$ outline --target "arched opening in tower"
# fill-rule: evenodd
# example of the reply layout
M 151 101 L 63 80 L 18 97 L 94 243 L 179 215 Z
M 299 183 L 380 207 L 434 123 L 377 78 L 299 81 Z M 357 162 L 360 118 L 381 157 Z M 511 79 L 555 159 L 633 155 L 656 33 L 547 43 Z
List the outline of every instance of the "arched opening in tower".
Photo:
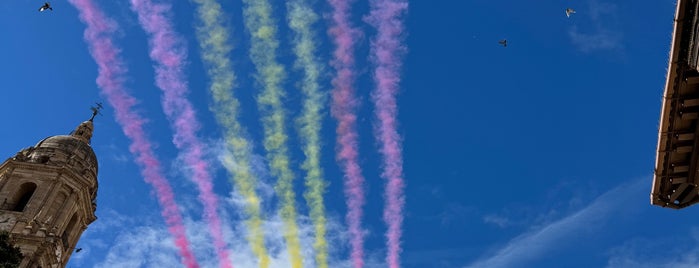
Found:
M 23 211 L 30 200 L 37 187 L 37 185 L 28 181 L 27 183 L 22 184 L 10 203 L 12 207 L 11 210 L 19 212 Z
M 75 228 L 76 224 L 78 220 L 78 213 L 76 212 L 72 217 L 65 229 L 62 235 L 62 240 L 65 250 L 69 251 L 73 249 L 70 249 L 70 242 L 71 236 Z

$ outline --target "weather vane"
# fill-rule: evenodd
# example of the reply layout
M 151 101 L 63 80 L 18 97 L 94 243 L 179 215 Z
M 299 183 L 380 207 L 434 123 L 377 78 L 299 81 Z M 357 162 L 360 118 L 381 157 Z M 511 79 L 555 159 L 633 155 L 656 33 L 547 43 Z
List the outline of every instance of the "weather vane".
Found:
M 98 105 L 96 107 L 92 106 L 89 108 L 94 112 L 89 120 L 90 121 L 92 122 L 96 115 L 101 115 L 101 114 L 100 110 L 103 109 L 102 103 L 101 102 L 97 102 L 94 104 Z

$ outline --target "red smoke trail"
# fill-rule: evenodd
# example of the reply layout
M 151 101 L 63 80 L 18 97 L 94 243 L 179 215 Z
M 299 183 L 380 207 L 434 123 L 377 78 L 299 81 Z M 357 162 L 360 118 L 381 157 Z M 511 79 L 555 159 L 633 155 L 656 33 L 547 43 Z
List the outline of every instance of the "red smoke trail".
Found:
M 212 190 L 213 186 L 208 164 L 203 159 L 203 145 L 196 135 L 199 125 L 192 105 L 186 98 L 188 87 L 184 77 L 183 70 L 187 54 L 187 50 L 182 38 L 174 30 L 172 23 L 168 17 L 171 13 L 171 6 L 167 4 L 156 4 L 148 0 L 131 0 L 132 9 L 137 13 L 142 28 L 149 34 L 150 58 L 156 62 L 155 68 L 156 74 L 155 83 L 163 92 L 162 104 L 164 112 L 170 121 L 174 131 L 173 143 L 178 149 L 183 151 L 184 161 L 188 168 L 192 169 L 192 179 L 199 189 L 199 200 L 203 203 L 204 211 L 204 217 L 208 224 L 214 243 L 214 247 L 218 256 L 220 267 L 232 268 L 222 233 L 220 219 L 216 209 L 218 205 L 217 197 Z
M 400 268 L 400 256 L 401 250 L 400 241 L 402 233 L 403 210 L 405 199 L 403 191 L 404 185 L 402 167 L 402 151 L 399 134 L 397 132 L 397 112 L 396 95 L 399 88 L 400 77 L 399 72 L 402 63 L 400 57 L 405 49 L 401 39 L 404 28 L 400 16 L 407 11 L 408 5 L 407 0 L 370 0 L 370 15 L 366 20 L 377 29 L 377 35 L 371 42 L 372 59 L 376 66 L 374 76 L 376 88 L 372 95 L 372 99 L 375 105 L 375 113 L 378 120 L 377 134 L 384 160 L 384 168 L 382 175 L 387 181 L 385 193 L 386 202 L 383 217 L 388 227 L 386 235 L 388 251 L 386 261 L 390 268 Z
M 361 225 L 365 199 L 363 186 L 364 182 L 361 168 L 358 163 L 358 136 L 356 128 L 356 116 L 355 112 L 358 101 L 355 96 L 353 85 L 354 77 L 354 43 L 360 33 L 357 29 L 353 28 L 349 21 L 351 1 L 335 0 L 328 0 L 333 9 L 332 17 L 333 25 L 328 32 L 333 36 L 335 45 L 333 65 L 337 72 L 337 76 L 333 79 L 332 104 L 331 108 L 333 117 L 338 121 L 337 131 L 337 158 L 341 165 L 345 174 L 344 191 L 347 199 L 348 211 L 346 216 L 351 240 L 351 259 L 355 268 L 361 268 L 364 264 L 364 235 Z
M 127 71 L 119 55 L 119 51 L 113 44 L 112 35 L 116 28 L 116 24 L 105 16 L 102 11 L 95 7 L 91 0 L 70 0 L 68 1 L 78 9 L 81 21 L 87 25 L 84 35 L 91 54 L 98 66 L 98 74 L 97 83 L 108 102 L 114 108 L 116 120 L 125 134 L 131 141 L 129 148 L 130 152 L 136 156 L 136 161 L 141 168 L 141 173 L 145 181 L 153 186 L 160 205 L 162 209 L 161 214 L 164 218 L 169 231 L 174 238 L 184 265 L 190 268 L 200 267 L 190 249 L 190 244 L 185 235 L 185 229 L 180 211 L 174 200 L 174 195 L 170 185 L 161 172 L 160 163 L 154 155 L 151 142 L 147 138 L 143 128 L 145 120 L 133 110 L 136 100 L 126 92 L 123 83 L 123 77 Z

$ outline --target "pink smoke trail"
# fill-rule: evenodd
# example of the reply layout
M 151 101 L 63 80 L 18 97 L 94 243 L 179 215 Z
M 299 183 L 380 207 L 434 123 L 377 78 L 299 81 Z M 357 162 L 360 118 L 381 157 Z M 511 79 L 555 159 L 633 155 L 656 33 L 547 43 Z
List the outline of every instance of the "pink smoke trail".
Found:
M 388 251 L 386 261 L 390 268 L 400 268 L 401 241 L 403 216 L 403 210 L 405 199 L 403 191 L 404 187 L 402 164 L 402 150 L 400 142 L 401 138 L 397 132 L 397 112 L 396 95 L 399 88 L 400 77 L 399 72 L 402 63 L 400 58 L 405 49 L 401 41 L 404 28 L 400 16 L 407 11 L 408 5 L 407 0 L 370 0 L 370 14 L 366 20 L 377 29 L 377 35 L 371 42 L 372 59 L 376 66 L 374 74 L 376 89 L 372 93 L 372 99 L 375 105 L 375 113 L 378 120 L 377 134 L 384 160 L 382 176 L 387 180 L 385 195 L 385 209 L 383 215 L 384 220 L 389 227 L 386 234 Z
M 124 133 L 131 141 L 129 148 L 130 152 L 136 156 L 136 161 L 141 169 L 141 173 L 145 181 L 153 186 L 160 205 L 162 209 L 161 214 L 164 218 L 169 231 L 174 238 L 184 265 L 190 268 L 200 267 L 190 249 L 190 244 L 185 235 L 185 229 L 180 211 L 174 200 L 174 196 L 171 186 L 162 174 L 160 163 L 154 154 L 151 143 L 146 136 L 143 127 L 145 120 L 133 110 L 136 100 L 126 92 L 123 82 L 123 77 L 127 71 L 112 40 L 112 35 L 117 26 L 113 21 L 109 19 L 89 0 L 70 0 L 68 1 L 78 9 L 80 19 L 87 27 L 84 33 L 84 38 L 88 44 L 90 52 L 98 66 L 98 77 L 96 81 L 107 101 L 114 108 L 116 120 L 120 125 Z
M 183 73 L 184 66 L 187 55 L 187 50 L 183 40 L 175 31 L 172 23 L 168 17 L 171 13 L 171 6 L 167 4 L 156 4 L 149 0 L 131 0 L 131 7 L 137 13 L 140 24 L 149 36 L 150 56 L 156 63 L 155 68 L 156 74 L 155 83 L 163 92 L 162 104 L 164 112 L 170 121 L 174 131 L 173 143 L 178 149 L 183 151 L 184 161 L 187 166 L 192 169 L 192 179 L 199 189 L 198 199 L 203 203 L 204 211 L 204 217 L 208 224 L 219 260 L 220 267 L 233 268 L 231 264 L 223 237 L 220 220 L 217 210 L 217 197 L 212 191 L 213 186 L 208 164 L 203 159 L 203 145 L 196 135 L 199 125 L 192 104 L 187 100 L 188 86 Z
M 354 70 L 354 44 L 360 32 L 350 24 L 350 6 L 353 1 L 335 0 L 328 0 L 333 9 L 332 17 L 333 23 L 329 31 L 336 46 L 332 63 L 338 74 L 332 80 L 333 87 L 331 113 L 338 122 L 337 131 L 337 153 L 336 157 L 341 164 L 345 174 L 344 187 L 348 209 L 346 219 L 349 229 L 351 249 L 351 258 L 354 268 L 360 268 L 364 266 L 364 233 L 361 226 L 365 196 L 363 187 L 364 181 L 361 168 L 358 162 L 358 136 L 356 128 L 356 116 L 355 112 L 358 102 L 355 96 L 353 85 L 355 75 Z

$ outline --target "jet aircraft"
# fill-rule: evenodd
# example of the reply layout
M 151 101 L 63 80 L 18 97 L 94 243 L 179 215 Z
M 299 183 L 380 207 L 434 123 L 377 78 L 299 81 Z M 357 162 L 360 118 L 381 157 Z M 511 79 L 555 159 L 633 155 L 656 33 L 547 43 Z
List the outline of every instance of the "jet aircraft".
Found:
M 42 12 L 46 10 L 47 10 L 47 9 L 52 11 L 53 10 L 52 7 L 51 7 L 49 2 L 45 2 L 44 5 L 42 5 L 39 9 L 40 12 Z
M 498 43 L 504 46 L 505 48 L 507 45 L 507 40 L 505 39 L 503 39 L 498 42 Z

